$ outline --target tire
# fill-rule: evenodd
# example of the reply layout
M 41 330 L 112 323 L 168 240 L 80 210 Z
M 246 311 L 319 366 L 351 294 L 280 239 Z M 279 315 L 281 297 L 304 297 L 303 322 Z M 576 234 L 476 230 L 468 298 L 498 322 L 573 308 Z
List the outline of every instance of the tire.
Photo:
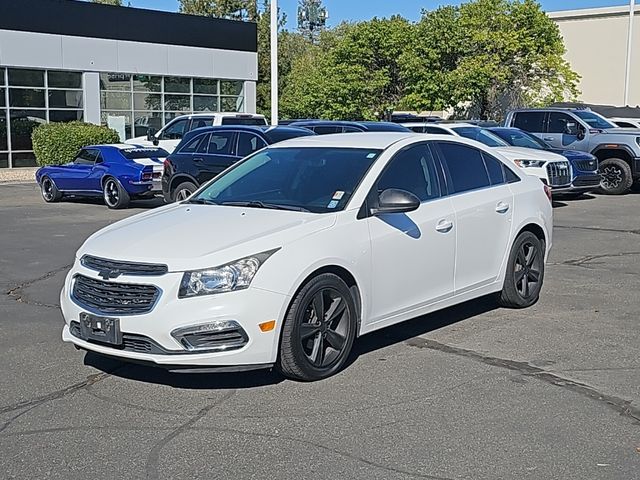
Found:
M 172 192 L 172 197 L 173 202 L 184 201 L 196 191 L 198 187 L 191 182 L 183 182 L 178 185 Z
M 357 311 L 351 292 L 343 280 L 335 274 L 326 273 L 316 276 L 306 283 L 294 297 L 284 321 L 277 364 L 278 370 L 285 376 L 291 379 L 305 381 L 319 380 L 333 375 L 343 367 L 349 356 L 355 339 L 357 326 Z M 323 311 L 320 315 L 315 314 L 317 310 Z M 324 320 L 318 321 L 318 316 Z
M 600 163 L 601 184 L 598 193 L 609 195 L 620 195 L 628 192 L 633 183 L 632 171 L 628 163 L 621 159 L 617 158 L 609 158 Z
M 516 238 L 509 256 L 505 280 L 499 299 L 499 304 L 504 307 L 511 308 L 527 308 L 538 301 L 544 278 L 544 253 L 543 243 L 532 232 L 524 231 Z
M 114 177 L 107 177 L 103 183 L 103 195 L 104 201 L 108 208 L 113 209 L 124 209 L 129 205 L 130 197 L 128 193 Z
M 41 194 L 45 202 L 50 203 L 58 202 L 62 198 L 63 194 L 57 188 L 54 182 L 48 176 L 44 176 L 40 182 L 40 186 Z

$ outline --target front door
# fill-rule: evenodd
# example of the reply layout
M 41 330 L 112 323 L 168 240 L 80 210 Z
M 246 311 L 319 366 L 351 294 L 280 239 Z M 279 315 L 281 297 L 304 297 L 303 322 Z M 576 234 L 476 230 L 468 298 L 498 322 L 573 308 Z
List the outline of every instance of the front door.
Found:
M 587 141 L 584 136 L 581 140 L 575 131 L 581 130 L 586 133 L 586 128 L 575 118 L 563 112 L 550 112 L 547 126 L 547 130 L 542 139 L 555 148 L 564 149 L 580 150 L 585 147 Z
M 372 294 L 371 314 L 368 319 L 368 323 L 380 322 L 448 297 L 453 294 L 454 284 L 455 247 L 456 230 L 454 223 L 454 214 L 450 198 L 441 196 L 441 185 L 430 146 L 426 143 L 412 146 L 397 153 L 382 173 L 375 188 L 377 194 L 389 188 L 398 188 L 415 194 L 422 202 L 415 212 L 377 215 L 367 218 L 371 240 L 372 258 Z
M 455 222 L 457 230 L 456 247 L 455 293 L 463 293 L 493 283 L 497 278 L 508 250 L 514 207 L 514 198 L 505 176 L 505 167 L 499 160 L 472 146 L 446 142 L 438 142 L 438 148 L 447 180 L 447 185 L 455 215 Z
M 61 173 L 56 176 L 56 184 L 59 189 L 65 191 L 86 191 L 91 190 L 89 178 L 93 169 L 98 152 L 93 149 L 81 149 L 72 163 L 61 168 Z

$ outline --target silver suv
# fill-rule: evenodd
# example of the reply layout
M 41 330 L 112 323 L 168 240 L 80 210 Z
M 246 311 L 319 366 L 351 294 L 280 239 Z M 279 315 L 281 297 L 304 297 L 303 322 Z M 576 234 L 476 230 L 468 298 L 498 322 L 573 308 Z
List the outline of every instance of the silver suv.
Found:
M 596 156 L 600 162 L 601 183 L 600 188 L 601 193 L 616 195 L 626 193 L 635 181 L 640 183 L 640 129 L 627 129 L 619 128 L 600 115 L 588 109 L 545 108 L 547 109 L 521 109 L 512 111 L 507 114 L 505 126 L 518 128 L 536 135 L 555 148 L 588 152 Z

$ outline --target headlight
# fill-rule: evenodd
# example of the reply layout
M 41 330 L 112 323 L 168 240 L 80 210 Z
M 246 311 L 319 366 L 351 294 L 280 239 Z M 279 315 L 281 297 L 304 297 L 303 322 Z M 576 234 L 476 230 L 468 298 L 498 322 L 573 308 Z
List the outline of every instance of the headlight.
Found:
M 244 289 L 248 288 L 251 282 L 261 266 L 269 257 L 279 249 L 275 249 L 269 251 L 246 257 L 224 265 L 207 269 L 185 272 L 182 279 L 178 297 L 184 298 L 221 293 Z
M 538 168 L 543 167 L 546 162 L 547 161 L 538 160 L 518 159 L 514 161 L 517 165 L 523 168 Z

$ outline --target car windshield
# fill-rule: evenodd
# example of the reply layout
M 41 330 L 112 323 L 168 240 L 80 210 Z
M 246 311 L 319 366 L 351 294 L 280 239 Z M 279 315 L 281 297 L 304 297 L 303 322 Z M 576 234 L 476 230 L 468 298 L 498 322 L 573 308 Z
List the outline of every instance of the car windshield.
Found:
M 258 118 L 231 117 L 224 117 L 221 122 L 222 125 L 239 125 L 258 126 L 262 126 L 266 125 L 266 120 L 263 118 L 258 117 Z
M 490 147 L 499 147 L 508 146 L 510 145 L 493 133 L 485 129 L 477 127 L 453 127 L 452 129 L 458 134 L 463 137 L 478 141 Z
M 543 141 L 535 136 L 522 131 L 513 129 L 513 130 L 500 129 L 491 131 L 512 146 L 529 148 L 541 150 L 549 150 L 551 147 Z
M 197 195 L 190 199 L 189 203 L 211 204 L 304 211 L 319 213 L 333 212 L 343 210 L 365 174 L 381 153 L 381 150 L 352 148 L 314 148 L 268 148 L 249 157 L 216 179 Z
M 616 126 L 609 122 L 603 117 L 596 113 L 589 111 L 574 111 L 573 113 L 589 125 L 590 127 L 598 129 L 605 129 L 616 128 Z
M 126 158 L 130 160 L 149 158 L 163 158 L 169 156 L 169 153 L 165 150 L 161 148 L 135 148 L 131 149 L 121 150 L 122 155 Z

